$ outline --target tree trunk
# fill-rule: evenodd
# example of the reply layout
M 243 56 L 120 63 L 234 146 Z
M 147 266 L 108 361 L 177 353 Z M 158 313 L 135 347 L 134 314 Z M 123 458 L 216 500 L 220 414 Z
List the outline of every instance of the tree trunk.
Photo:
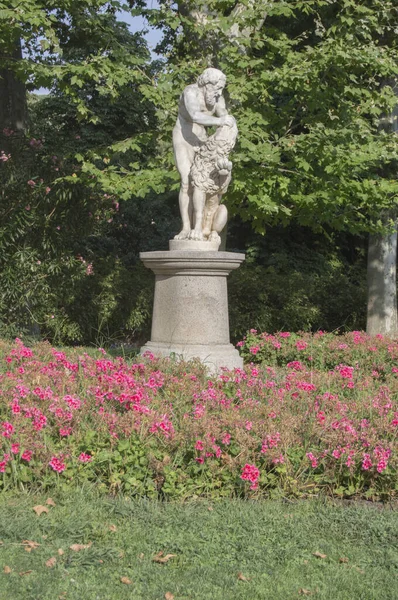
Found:
M 369 239 L 367 275 L 368 279 L 367 331 L 369 335 L 382 334 L 394 337 L 398 332 L 397 303 L 396 272 L 397 250 L 397 229 L 395 232 L 389 235 L 370 235 Z
M 397 260 L 397 231 L 398 223 L 394 214 L 395 230 L 391 233 L 369 236 L 367 276 L 368 294 L 367 317 L 367 333 L 371 335 L 380 334 L 387 335 L 392 337 L 398 335 L 397 296 L 396 278 Z M 380 120 L 380 129 L 398 134 L 398 103 L 392 114 Z M 398 96 L 398 89 L 395 82 L 386 82 L 394 88 Z

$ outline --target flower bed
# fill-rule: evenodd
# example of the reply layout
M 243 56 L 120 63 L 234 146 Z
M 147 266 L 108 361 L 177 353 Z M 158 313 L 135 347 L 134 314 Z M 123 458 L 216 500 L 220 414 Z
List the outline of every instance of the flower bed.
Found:
M 103 350 L 87 353 L 82 348 L 60 352 L 44 342 L 28 349 L 19 339 L 14 344 L 0 343 L 0 429 L 2 444 L 0 459 L 0 483 L 3 487 L 48 488 L 94 482 L 103 490 L 141 496 L 175 498 L 199 496 L 306 496 L 323 492 L 340 497 L 391 498 L 397 495 L 398 367 L 398 343 L 381 337 L 371 338 L 360 332 L 339 336 L 331 334 L 300 335 L 283 332 L 273 336 L 252 330 L 239 346 L 247 363 L 245 369 L 209 378 L 200 363 L 185 364 L 169 360 L 158 361 L 149 356 L 132 363 L 121 358 L 111 359 Z

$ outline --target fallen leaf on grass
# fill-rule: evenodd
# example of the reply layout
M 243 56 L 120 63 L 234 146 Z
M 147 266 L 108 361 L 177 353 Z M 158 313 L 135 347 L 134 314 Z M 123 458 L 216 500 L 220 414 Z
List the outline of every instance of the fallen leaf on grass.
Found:
M 39 516 L 43 513 L 48 513 L 49 511 L 49 510 L 46 506 L 40 505 L 36 505 L 38 506 L 34 506 L 33 509 L 38 516 Z
M 176 556 L 175 554 L 167 554 L 164 556 L 162 551 L 159 551 L 152 560 L 155 562 L 163 564 L 167 563 L 170 559 Z
M 58 555 L 62 556 L 64 554 L 64 550 L 61 548 L 59 548 L 57 552 L 58 552 Z
M 342 557 L 340 558 L 339 559 L 339 563 L 348 563 L 349 561 L 350 560 L 346 557 Z
M 33 572 L 33 570 L 27 570 L 29 571 L 21 572 L 19 574 L 20 576 L 24 576 L 29 574 Z
M 55 507 L 56 505 L 56 504 L 52 498 L 48 498 L 46 501 L 46 503 L 47 505 Z
M 4 566 L 3 570 L 5 574 L 8 574 L 12 572 L 12 569 L 7 565 L 5 566 Z
M 174 600 L 174 595 L 169 592 L 166 592 L 165 595 L 165 600 Z
M 70 547 L 71 550 L 75 552 L 78 552 L 82 550 L 90 548 L 92 544 L 92 542 L 91 542 L 87 544 L 72 544 Z
M 117 528 L 114 524 L 110 524 L 112 525 L 109 525 L 109 531 L 114 532 L 118 531 L 117 530 Z
M 140 553 L 139 555 L 139 559 L 142 560 L 144 557 L 145 556 L 144 553 Z
M 327 555 L 322 553 L 318 551 L 317 551 L 313 553 L 313 557 L 314 556 L 317 558 L 323 559 L 327 558 Z
M 46 561 L 45 565 L 49 568 L 50 568 L 54 567 L 57 561 L 58 560 L 54 557 L 52 557 Z
M 312 592 L 311 591 L 304 588 L 301 588 L 298 593 L 301 595 L 312 595 Z
M 361 574 L 365 574 L 365 571 L 361 569 L 358 567 L 356 567 L 356 570 Z
M 121 577 L 120 580 L 123 584 L 130 585 L 133 583 L 129 578 L 125 577 Z
M 237 580 L 244 581 L 250 581 L 250 579 L 246 577 L 240 572 L 239 571 L 237 578 L 239 579 Z
M 40 544 L 34 541 L 30 540 L 24 540 L 23 539 L 22 544 L 24 547 L 26 552 L 30 552 L 40 546 Z

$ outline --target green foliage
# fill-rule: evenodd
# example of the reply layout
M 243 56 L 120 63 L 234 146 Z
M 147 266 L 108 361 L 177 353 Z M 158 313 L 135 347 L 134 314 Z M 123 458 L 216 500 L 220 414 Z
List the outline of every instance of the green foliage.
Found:
M 314 335 L 283 332 L 273 335 L 252 330 L 238 345 L 247 364 L 245 369 L 210 377 L 201 363 L 136 358 L 131 362 L 119 357 L 112 360 L 103 349 L 87 353 L 81 347 L 66 353 L 42 343 L 28 349 L 19 339 L 13 345 L 2 342 L 3 384 L 0 405 L 0 425 L 1 433 L 0 488 L 52 491 L 92 483 L 100 490 L 132 496 L 182 500 L 200 496 L 212 499 L 239 497 L 301 498 L 320 494 L 341 497 L 394 500 L 398 494 L 396 457 L 398 414 L 396 398 L 398 343 L 381 336 L 375 339 L 360 332 L 339 336 L 320 332 Z M 254 480 L 244 476 L 247 468 L 256 470 Z
M 116 21 L 118 2 L 50 3 L 28 1 L 0 6 L 0 47 L 5 57 L 3 66 L 22 80 L 30 90 L 42 85 L 51 88 L 51 96 L 29 96 L 29 130 L 17 133 L 5 122 L 1 122 L 0 148 L 7 148 L 0 163 L 1 196 L 0 201 L 1 228 L 0 235 L 1 263 L 0 327 L 3 334 L 14 336 L 26 332 L 47 337 L 59 343 L 94 342 L 110 342 L 122 334 L 126 339 L 149 322 L 151 287 L 140 287 L 145 279 L 140 270 L 131 272 L 131 259 L 123 264 L 116 254 L 118 229 L 127 225 L 118 220 L 115 239 L 110 239 L 109 229 L 120 208 L 115 194 L 104 194 L 103 188 L 79 175 L 83 154 L 89 153 L 102 165 L 110 162 L 106 150 L 108 144 L 142 132 L 154 120 L 154 111 L 139 92 L 140 80 L 150 77 L 145 71 L 148 52 L 142 35 L 130 33 L 126 25 Z M 116 158 L 118 170 L 141 159 L 137 152 L 126 146 Z M 9 59 L 18 40 L 23 40 L 24 59 Z M 88 301 L 93 308 L 87 311 Z
M 366 268 L 360 239 L 328 238 L 317 236 L 307 229 L 290 226 L 285 228 L 277 227 L 269 229 L 264 237 L 251 235 L 246 241 L 246 260 L 241 267 L 230 275 L 228 282 L 231 334 L 236 341 L 241 338 L 242 333 L 253 327 L 261 331 L 273 332 L 287 329 L 301 331 L 364 329 L 366 301 Z M 231 232 L 230 244 L 239 243 L 241 225 L 235 222 Z
M 161 189 L 162 171 L 164 184 L 172 185 L 170 139 L 179 93 L 208 63 L 221 68 L 227 75 L 230 110 L 237 119 L 240 133 L 238 146 L 234 153 L 234 181 L 226 202 L 232 210 L 251 222 L 254 230 L 263 231 L 268 224 L 293 220 L 322 232 L 324 226 L 357 232 L 381 228 L 380 211 L 395 208 L 398 189 L 395 175 L 398 155 L 395 135 L 379 128 L 380 117 L 390 114 L 396 104 L 393 83 L 397 74 L 395 30 L 398 22 L 398 14 L 394 3 L 381 0 L 360 3 L 349 0 L 337 3 L 316 0 L 301 2 L 248 3 L 243 11 L 236 11 L 232 2 L 184 2 L 182 11 L 163 1 L 160 10 L 147 10 L 146 14 L 152 23 L 162 27 L 166 33 L 162 49 L 169 51 L 167 67 L 158 77 L 156 88 L 144 83 L 143 91 L 159 108 L 159 155 L 150 165 L 151 178 L 142 172 L 136 183 L 140 193 L 145 193 L 144 181 L 155 189 Z

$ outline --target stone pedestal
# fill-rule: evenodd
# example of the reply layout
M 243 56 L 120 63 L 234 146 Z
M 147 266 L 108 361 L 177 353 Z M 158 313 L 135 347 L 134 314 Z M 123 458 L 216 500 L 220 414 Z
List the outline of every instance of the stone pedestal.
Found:
M 146 267 L 151 269 L 156 275 L 151 340 L 141 349 L 141 353 L 149 351 L 158 356 L 169 356 L 173 353 L 185 360 L 198 358 L 209 367 L 212 372 L 219 371 L 221 367 L 234 368 L 242 368 L 243 362 L 238 352 L 230 342 L 229 331 L 227 284 L 227 277 L 231 271 L 239 267 L 245 258 L 244 254 L 197 249 L 181 249 L 167 251 L 145 252 L 139 255 Z M 205 242 L 191 243 L 190 248 Z M 170 246 L 176 248 L 175 243 Z

